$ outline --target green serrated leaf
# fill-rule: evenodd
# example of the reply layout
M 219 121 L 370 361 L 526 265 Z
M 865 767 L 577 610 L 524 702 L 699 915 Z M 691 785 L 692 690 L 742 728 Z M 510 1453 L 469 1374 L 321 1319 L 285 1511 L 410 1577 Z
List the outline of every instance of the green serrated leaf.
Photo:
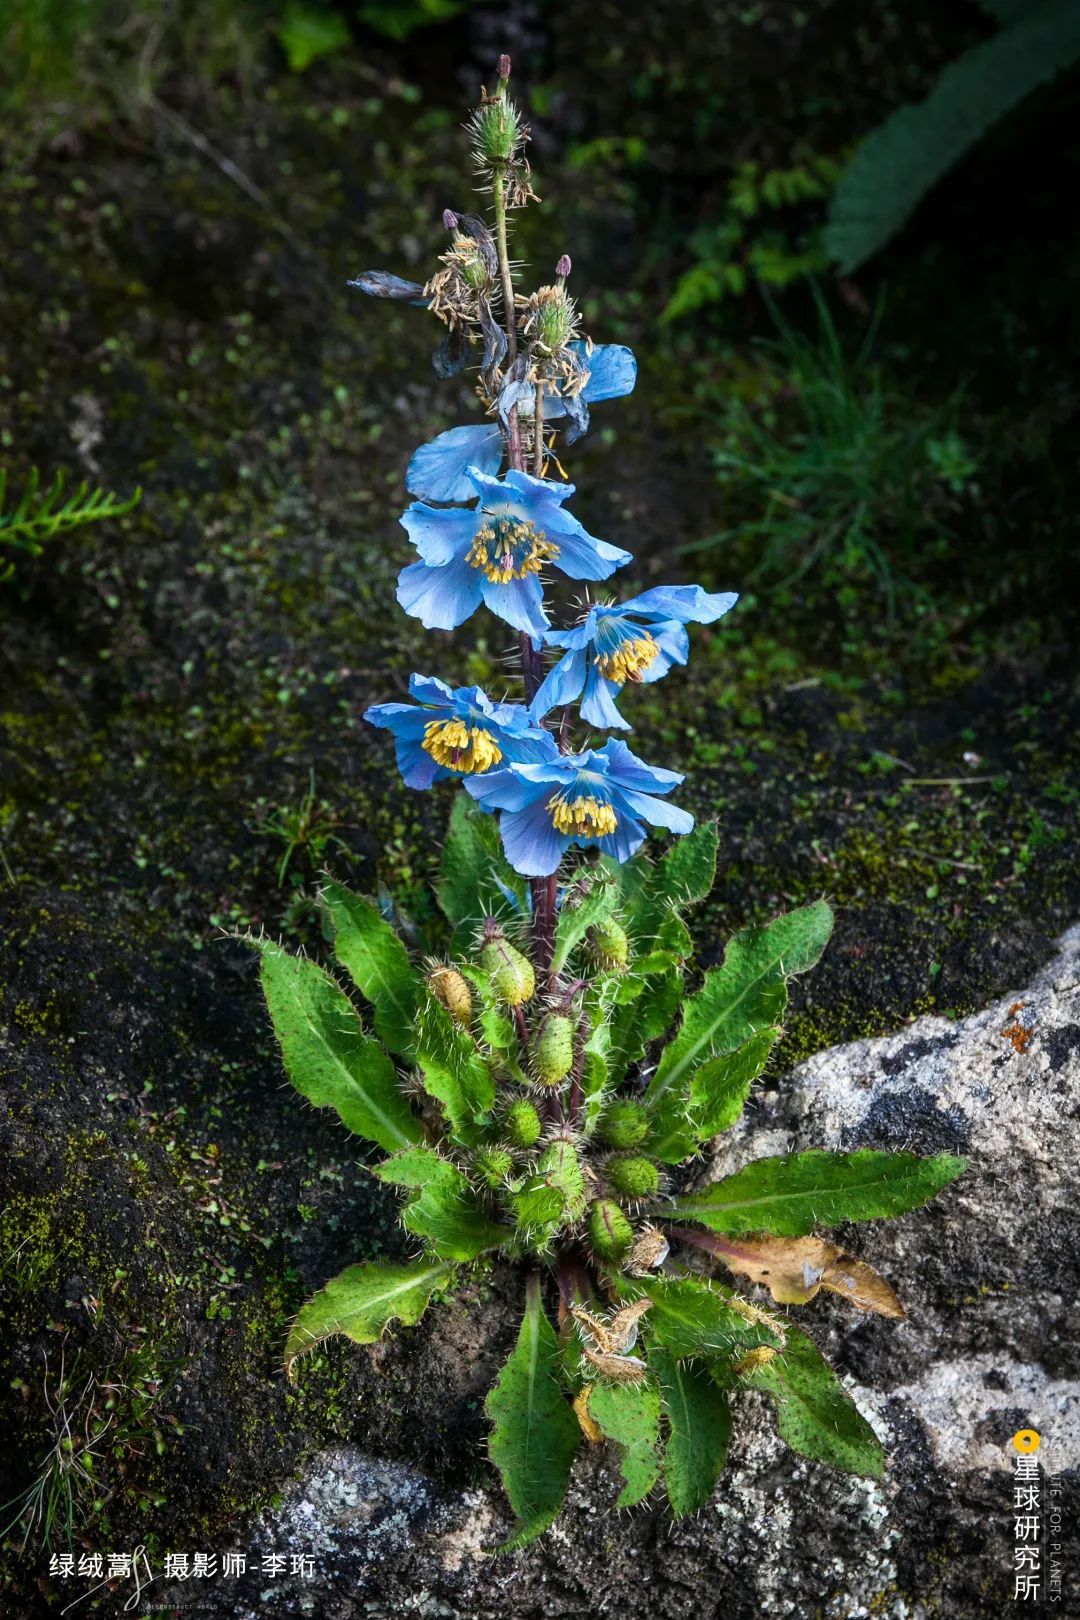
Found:
M 407 1326 L 414 1325 L 425 1310 L 434 1291 L 445 1286 L 454 1277 L 453 1267 L 440 1260 L 427 1259 L 408 1263 L 368 1262 L 347 1268 L 302 1306 L 290 1328 L 285 1351 L 285 1369 L 291 1374 L 296 1360 L 333 1335 L 342 1335 L 361 1345 L 376 1342 L 390 1322 L 397 1319 Z
M 357 1012 L 335 981 L 313 961 L 290 954 L 269 940 L 251 941 L 261 954 L 260 978 L 288 1077 L 297 1090 L 316 1106 L 333 1108 L 348 1128 L 392 1153 L 419 1139 L 421 1129 L 399 1087 L 395 1067 L 377 1041 L 365 1035 Z
M 677 1013 L 683 990 L 681 973 L 667 972 L 647 980 L 639 997 L 612 1010 L 609 1067 L 612 1082 L 617 1083 L 625 1074 L 630 1065 L 640 1061 L 649 1043 L 663 1035 L 670 1027 Z
M 403 1210 L 402 1219 L 407 1230 L 424 1240 L 441 1259 L 464 1261 L 505 1244 L 512 1235 L 511 1231 L 492 1222 L 477 1200 L 467 1179 L 459 1169 L 429 1148 L 416 1146 L 374 1167 L 373 1173 L 379 1180 L 412 1190 L 414 1194 Z
M 375 1029 L 390 1051 L 406 1055 L 412 1054 L 416 1011 L 420 979 L 402 941 L 375 905 L 332 881 L 323 890 L 323 901 L 332 926 L 335 955 L 375 1010 Z
M 615 884 L 605 880 L 599 881 L 591 878 L 593 885 L 589 893 L 576 905 L 563 905 L 558 916 L 551 972 L 560 973 L 566 965 L 571 955 L 583 939 L 588 929 L 611 915 L 618 899 L 618 890 Z
M 648 1093 L 655 1101 L 669 1085 L 677 1084 L 712 1056 L 734 1050 L 757 1032 L 780 1022 L 786 1005 L 786 978 L 808 970 L 819 958 L 831 933 L 834 915 L 826 902 L 821 901 L 785 914 L 764 927 L 741 930 L 729 943 L 721 966 L 706 973 L 702 988 L 685 1003 L 683 1022 L 674 1039 L 666 1047 Z
M 518 1522 L 515 1532 L 497 1551 L 506 1552 L 525 1545 L 551 1526 L 564 1500 L 572 1465 L 581 1437 L 579 1426 L 556 1378 L 558 1347 L 556 1335 L 542 1307 L 539 1278 L 534 1275 L 528 1279 L 525 1312 L 516 1345 L 485 1402 L 485 1410 L 493 1426 L 488 1447 Z
M 617 1443 L 622 1449 L 620 1464 L 624 1485 L 614 1505 L 619 1508 L 634 1506 L 648 1496 L 659 1478 L 660 1460 L 658 1452 L 660 1400 L 659 1391 L 649 1383 L 596 1383 L 589 1388 L 588 1414 L 607 1438 Z
M 508 892 L 512 894 L 521 913 L 527 910 L 525 881 L 509 865 L 502 851 L 496 818 L 482 814 L 465 793 L 460 793 L 454 801 L 447 838 L 444 844 L 437 895 L 440 906 L 453 926 L 454 950 L 463 952 L 468 949 L 485 914 L 506 908 Z
M 676 1518 L 697 1511 L 707 1503 L 725 1464 L 731 1424 L 729 1398 L 703 1366 L 678 1360 L 655 1341 L 648 1348 L 648 1362 L 657 1378 L 668 1432 L 663 1454 L 663 1471 L 671 1512 Z
M 650 1112 L 651 1127 L 646 1149 L 650 1157 L 670 1165 L 681 1165 L 699 1152 L 701 1140 L 690 1112 L 689 1082 L 685 1080 L 676 1087 L 668 1087 L 662 1094 L 656 1107 Z
M 753 1081 L 759 1077 L 781 1032 L 777 1026 L 759 1031 L 734 1051 L 709 1060 L 693 1073 L 690 1088 L 690 1103 L 698 1141 L 704 1141 L 730 1128 L 742 1113 Z
M 693 942 L 687 926 L 675 910 L 668 910 L 662 917 L 644 952 L 633 960 L 634 971 L 638 974 L 644 976 L 667 972 L 680 968 L 693 953 Z
M 454 1136 L 468 1145 L 475 1141 L 480 1120 L 489 1113 L 495 1102 L 495 1082 L 488 1063 L 468 1030 L 457 1024 L 445 1007 L 433 998 L 428 998 L 419 1017 L 417 1028 L 417 1061 L 425 1090 L 441 1103 Z
M 882 1475 L 884 1462 L 882 1448 L 871 1427 L 811 1339 L 800 1330 L 787 1325 L 784 1350 L 762 1364 L 756 1365 L 741 1376 L 739 1382 L 766 1391 L 775 1401 L 778 1431 L 788 1446 L 800 1454 L 843 1471 L 874 1478 Z
M 671 1280 L 652 1278 L 617 1283 L 619 1298 L 627 1302 L 644 1294 L 654 1302 L 643 1323 L 649 1338 L 654 1339 L 676 1359 L 703 1357 L 743 1356 L 748 1350 L 764 1347 L 778 1348 L 783 1336 L 755 1308 L 745 1306 L 731 1290 L 694 1279 Z
M 813 1149 L 799 1154 L 758 1160 L 698 1192 L 687 1193 L 675 1199 L 670 1218 L 697 1222 L 715 1232 L 731 1234 L 762 1232 L 785 1236 L 809 1234 L 816 1226 L 894 1217 L 927 1202 L 966 1168 L 967 1160 L 950 1155 L 922 1158 L 910 1153 L 860 1149 L 846 1154 Z
M 689 835 L 674 842 L 657 865 L 650 886 L 650 894 L 683 909 L 705 900 L 711 892 L 715 879 L 718 844 L 718 823 L 714 820 L 700 822 Z

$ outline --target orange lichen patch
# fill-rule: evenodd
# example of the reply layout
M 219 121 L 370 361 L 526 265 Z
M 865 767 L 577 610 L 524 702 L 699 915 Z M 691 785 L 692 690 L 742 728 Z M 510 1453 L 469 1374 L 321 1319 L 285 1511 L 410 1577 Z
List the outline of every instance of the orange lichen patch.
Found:
M 1009 1041 L 1018 1055 L 1025 1053 L 1031 1042 L 1034 1030 L 1016 1016 L 1025 1009 L 1026 1003 L 1020 1000 L 1010 1007 L 1009 1014 L 1011 1021 L 1000 1033 L 1001 1037 Z

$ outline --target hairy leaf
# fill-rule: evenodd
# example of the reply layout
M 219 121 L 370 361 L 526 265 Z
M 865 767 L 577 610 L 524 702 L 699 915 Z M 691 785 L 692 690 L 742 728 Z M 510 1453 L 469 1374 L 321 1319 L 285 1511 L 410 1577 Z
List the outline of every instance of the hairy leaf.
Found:
M 777 1304 L 807 1304 L 822 1289 L 839 1294 L 857 1309 L 895 1318 L 904 1318 L 905 1310 L 891 1286 L 869 1264 L 850 1255 L 836 1245 L 813 1236 L 801 1237 L 710 1238 L 708 1252 L 716 1255 L 734 1273 L 767 1287 Z
M 381 1180 L 413 1190 L 414 1195 L 403 1210 L 402 1220 L 407 1230 L 424 1239 L 440 1258 L 463 1261 L 500 1246 L 512 1236 L 509 1230 L 494 1223 L 479 1205 L 466 1177 L 457 1167 L 427 1147 L 415 1147 L 397 1155 L 373 1168 L 373 1174 Z
M 761 1159 L 698 1192 L 689 1192 L 674 1200 L 671 1218 L 695 1221 L 718 1233 L 768 1232 L 788 1237 L 809 1234 L 815 1226 L 894 1217 L 925 1203 L 966 1169 L 967 1160 L 950 1155 L 922 1158 L 910 1153 L 860 1149 L 847 1153 L 812 1150 L 790 1156 Z
M 797 1329 L 787 1326 L 784 1350 L 769 1359 L 758 1361 L 740 1374 L 740 1382 L 766 1391 L 775 1400 L 778 1431 L 789 1447 L 802 1455 L 846 1472 L 876 1478 L 883 1473 L 883 1450 L 872 1429 L 812 1340 Z
M 820 901 L 785 914 L 764 927 L 743 929 L 729 942 L 722 965 L 706 974 L 701 989 L 686 1001 L 682 1025 L 664 1052 L 648 1094 L 655 1101 L 669 1085 L 675 1085 L 713 1055 L 733 1051 L 757 1032 L 780 1022 L 786 1005 L 786 978 L 807 971 L 819 958 L 832 930 L 833 914 L 827 903 Z
M 555 974 L 561 972 L 590 927 L 610 916 L 619 897 L 616 885 L 605 880 L 599 881 L 592 879 L 592 889 L 576 904 L 563 904 L 558 916 L 552 970 Z
M 457 1024 L 448 1011 L 433 998 L 427 998 L 417 1023 L 417 1060 L 425 1090 L 441 1103 L 454 1136 L 468 1144 L 476 1139 L 478 1122 L 492 1109 L 495 1098 L 495 1082 L 488 1064 L 468 1030 Z
M 761 1030 L 733 1051 L 709 1060 L 694 1072 L 690 1085 L 690 1102 L 698 1141 L 704 1141 L 730 1128 L 741 1115 L 753 1081 L 759 1077 L 781 1032 L 777 1026 Z
M 458 794 L 454 801 L 449 829 L 443 850 L 437 894 L 440 906 L 453 926 L 454 950 L 465 950 L 472 944 L 475 932 L 486 913 L 505 910 L 508 903 L 524 915 L 527 907 L 525 881 L 510 867 L 503 854 L 496 818 L 482 814 L 465 794 Z
M 398 1085 L 395 1068 L 379 1043 L 365 1034 L 355 1009 L 334 980 L 314 962 L 288 953 L 269 940 L 253 941 L 261 955 L 261 981 L 286 1070 L 295 1088 L 318 1107 L 332 1107 L 350 1130 L 372 1141 L 390 1153 L 419 1139 L 421 1129 Z
M 649 1043 L 664 1034 L 675 1018 L 682 994 L 682 978 L 681 973 L 670 971 L 647 980 L 639 997 L 632 1002 L 620 1005 L 612 1010 L 609 1069 L 612 1082 L 617 1083 L 632 1064 L 640 1061 Z
M 518 1521 L 515 1532 L 497 1551 L 508 1551 L 526 1545 L 550 1526 L 560 1510 L 567 1488 L 571 1467 L 581 1438 L 578 1422 L 556 1379 L 558 1348 L 556 1335 L 542 1307 L 539 1278 L 533 1275 L 528 1280 L 525 1311 L 517 1343 L 486 1400 L 485 1410 L 493 1426 L 488 1447 Z
M 411 1327 L 424 1312 L 434 1291 L 445 1286 L 453 1278 L 453 1267 L 435 1258 L 406 1263 L 368 1262 L 347 1268 L 302 1306 L 291 1326 L 285 1349 L 285 1369 L 292 1377 L 296 1360 L 330 1337 L 339 1334 L 363 1345 L 375 1342 L 393 1319 Z
M 597 1383 L 590 1388 L 587 1413 L 605 1436 L 623 1448 L 620 1464 L 624 1485 L 615 1504 L 618 1508 L 630 1507 L 642 1501 L 654 1487 L 660 1474 L 660 1461 L 658 1453 L 660 1398 L 658 1390 L 649 1383 Z
M 335 955 L 375 1010 L 375 1029 L 390 1051 L 408 1055 L 413 1049 L 419 977 L 400 938 L 375 905 L 334 882 L 327 883 L 322 896 L 333 930 Z
M 716 1359 L 728 1355 L 740 1356 L 759 1347 L 779 1348 L 783 1341 L 783 1326 L 770 1320 L 765 1313 L 739 1300 L 730 1290 L 695 1279 L 674 1280 L 652 1278 L 618 1283 L 619 1299 L 629 1301 L 644 1295 L 653 1302 L 647 1320 L 648 1334 L 678 1359 L 701 1357 Z
M 703 1366 L 679 1361 L 656 1342 L 649 1346 L 648 1361 L 658 1380 L 663 1411 L 669 1429 L 663 1455 L 663 1472 L 671 1511 L 676 1518 L 697 1511 L 708 1502 L 725 1463 L 731 1424 L 728 1396 Z

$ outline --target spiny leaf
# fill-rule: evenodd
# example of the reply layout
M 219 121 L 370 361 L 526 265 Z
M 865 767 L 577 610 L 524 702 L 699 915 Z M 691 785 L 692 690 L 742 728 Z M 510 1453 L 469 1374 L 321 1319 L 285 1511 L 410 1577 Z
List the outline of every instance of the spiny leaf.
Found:
M 802 1305 L 812 1300 L 821 1288 L 839 1294 L 857 1309 L 900 1319 L 906 1314 L 892 1287 L 870 1265 L 821 1238 L 752 1237 L 709 1239 L 709 1252 L 716 1255 L 732 1272 L 767 1287 L 776 1303 Z
M 671 1218 L 693 1221 L 719 1233 L 769 1232 L 786 1237 L 809 1234 L 815 1226 L 894 1217 L 927 1202 L 966 1168 L 967 1160 L 949 1155 L 922 1158 L 910 1153 L 860 1149 L 846 1154 L 813 1149 L 800 1154 L 759 1160 L 698 1192 L 690 1192 L 675 1199 Z
M 657 1039 L 669 1029 L 676 1015 L 682 995 L 682 978 L 681 973 L 670 971 L 647 980 L 639 997 L 634 1001 L 613 1009 L 611 1019 L 611 1054 L 609 1058 L 610 1079 L 617 1084 L 631 1064 L 640 1061 L 650 1041 Z
M 296 1089 L 316 1106 L 333 1108 L 348 1128 L 391 1153 L 419 1139 L 421 1129 L 400 1089 L 393 1065 L 378 1042 L 364 1035 L 356 1010 L 334 980 L 313 961 L 292 955 L 266 939 L 250 941 L 261 954 L 261 982 L 288 1076 Z
M 414 1190 L 414 1195 L 403 1211 L 402 1219 L 406 1229 L 424 1240 L 443 1259 L 465 1261 L 505 1243 L 512 1235 L 508 1229 L 494 1224 L 478 1204 L 467 1179 L 457 1167 L 427 1147 L 415 1147 L 397 1155 L 373 1168 L 373 1174 L 380 1180 Z
M 514 1534 L 496 1551 L 503 1552 L 522 1547 L 550 1527 L 564 1500 L 572 1464 L 581 1438 L 578 1423 L 558 1384 L 555 1371 L 558 1354 L 556 1335 L 543 1310 L 538 1276 L 528 1279 L 525 1313 L 516 1345 L 485 1402 L 485 1410 L 493 1426 L 488 1447 L 518 1521 Z
M 610 916 L 618 898 L 618 890 L 614 883 L 592 879 L 592 889 L 576 904 L 564 904 L 558 915 L 552 967 L 554 973 L 561 972 L 590 927 Z
M 657 1341 L 678 1359 L 701 1357 L 717 1358 L 727 1354 L 737 1356 L 761 1347 L 779 1348 L 783 1341 L 782 1327 L 751 1306 L 747 1306 L 729 1290 L 694 1279 L 649 1279 L 617 1283 L 619 1298 L 628 1302 L 644 1294 L 654 1303 L 646 1321 L 648 1336 Z
M 731 1424 L 728 1397 L 703 1366 L 679 1361 L 654 1341 L 648 1351 L 649 1364 L 657 1377 L 668 1433 L 663 1455 L 663 1471 L 671 1511 L 676 1518 L 697 1511 L 708 1502 L 725 1463 Z
M 408 1326 L 415 1324 L 427 1306 L 433 1292 L 445 1286 L 453 1278 L 453 1267 L 440 1260 L 428 1259 L 408 1263 L 368 1262 L 347 1268 L 302 1306 L 290 1329 L 285 1351 L 285 1369 L 292 1377 L 297 1359 L 337 1333 L 363 1345 L 378 1341 L 387 1325 L 395 1319 Z
M 711 892 L 715 879 L 718 844 L 718 823 L 714 820 L 699 823 L 689 835 L 674 842 L 653 870 L 649 886 L 649 900 L 652 905 L 672 904 L 680 910 L 705 900 Z
M 454 1136 L 469 1145 L 476 1139 L 477 1122 L 492 1109 L 495 1098 L 495 1082 L 488 1064 L 469 1031 L 457 1024 L 446 1009 L 433 998 L 428 998 L 417 1021 L 417 1060 L 425 1090 L 442 1104 Z
M 588 1402 L 588 1414 L 607 1438 L 617 1443 L 622 1449 L 620 1464 L 624 1485 L 615 1504 L 619 1509 L 635 1505 L 649 1495 L 661 1472 L 658 1452 L 660 1399 L 659 1391 L 650 1384 L 641 1383 L 597 1383 L 591 1387 Z
M 510 867 L 503 854 L 496 819 L 480 812 L 465 794 L 459 794 L 454 801 L 447 838 L 444 844 L 437 895 L 441 907 L 452 925 L 454 949 L 462 952 L 470 946 L 477 927 L 486 913 L 505 909 L 508 902 L 524 916 L 526 909 L 524 880 Z
M 849 1473 L 875 1478 L 883 1473 L 883 1451 L 874 1432 L 812 1340 L 799 1330 L 787 1325 L 784 1349 L 772 1358 L 758 1362 L 740 1375 L 740 1382 L 766 1391 L 775 1401 L 779 1433 L 790 1448 L 803 1455 Z
M 690 1086 L 690 1104 L 698 1141 L 704 1141 L 730 1128 L 741 1114 L 753 1082 L 762 1073 L 772 1049 L 781 1032 L 777 1026 L 759 1031 L 735 1050 L 712 1059 L 694 1071 Z
M 686 1002 L 682 1026 L 664 1051 L 648 1095 L 655 1101 L 669 1085 L 678 1083 L 711 1056 L 734 1050 L 754 1034 L 781 1021 L 786 1004 L 786 978 L 808 970 L 818 960 L 831 932 L 834 917 L 828 903 L 821 901 L 782 915 L 763 928 L 745 928 L 729 942 L 722 965 L 706 974 L 702 988 Z
M 390 1051 L 408 1055 L 413 1048 L 419 977 L 400 938 L 374 905 L 335 882 L 327 883 L 322 897 L 333 928 L 335 954 L 355 983 L 375 1008 L 375 1029 Z

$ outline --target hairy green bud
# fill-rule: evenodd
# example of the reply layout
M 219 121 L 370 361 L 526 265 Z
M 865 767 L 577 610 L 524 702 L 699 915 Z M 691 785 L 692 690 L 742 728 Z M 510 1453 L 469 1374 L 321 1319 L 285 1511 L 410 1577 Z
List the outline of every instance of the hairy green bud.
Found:
M 539 1139 L 542 1127 L 538 1112 L 533 1103 L 522 1097 L 512 1102 L 506 1112 L 504 1124 L 505 1134 L 513 1146 L 520 1149 L 531 1148 Z
M 557 1140 L 550 1143 L 537 1161 L 536 1174 L 562 1195 L 564 1204 L 564 1219 L 575 1220 L 584 1212 L 586 1201 L 584 1173 L 578 1153 L 573 1144 L 564 1140 Z
M 659 1177 L 657 1169 L 653 1162 L 641 1155 L 622 1154 L 609 1160 L 605 1168 L 606 1179 L 617 1192 L 628 1198 L 637 1199 L 655 1196 L 659 1186 Z
M 492 989 L 497 996 L 511 1006 L 518 1006 L 530 1001 L 535 991 L 535 973 L 531 962 L 508 941 L 499 926 L 489 919 L 485 925 L 484 940 L 480 953 L 480 963 L 489 976 Z
M 593 1202 L 589 1213 L 588 1228 L 591 1247 L 598 1258 L 615 1262 L 620 1262 L 630 1250 L 634 1241 L 634 1232 L 629 1219 L 616 1202 L 606 1199 Z
M 536 1079 L 543 1085 L 556 1086 L 569 1072 L 573 1064 L 575 1023 L 572 1018 L 561 1012 L 548 1012 L 541 1022 L 532 1047 L 533 1066 Z
M 474 1155 L 473 1164 L 476 1174 L 485 1186 L 496 1190 L 513 1170 L 513 1160 L 509 1151 L 500 1145 L 478 1149 Z
M 617 1099 L 609 1104 L 602 1116 L 598 1129 L 603 1141 L 617 1149 L 630 1149 L 638 1146 L 645 1140 L 650 1128 L 649 1119 L 645 1109 L 640 1103 L 627 1099 Z
M 470 124 L 470 130 L 476 161 L 485 167 L 496 169 L 505 167 L 513 161 L 518 154 L 522 137 L 521 119 L 516 107 L 505 95 L 499 94 L 496 98 L 486 101 L 474 111 Z
M 594 925 L 588 930 L 587 939 L 594 959 L 599 967 L 608 971 L 622 972 L 629 962 L 629 941 L 626 931 L 620 923 L 612 917 Z
M 472 1017 L 472 995 L 469 985 L 461 973 L 455 968 L 439 965 L 430 970 L 427 979 L 428 987 L 435 999 L 445 1007 L 456 1023 L 465 1027 L 470 1025 Z

